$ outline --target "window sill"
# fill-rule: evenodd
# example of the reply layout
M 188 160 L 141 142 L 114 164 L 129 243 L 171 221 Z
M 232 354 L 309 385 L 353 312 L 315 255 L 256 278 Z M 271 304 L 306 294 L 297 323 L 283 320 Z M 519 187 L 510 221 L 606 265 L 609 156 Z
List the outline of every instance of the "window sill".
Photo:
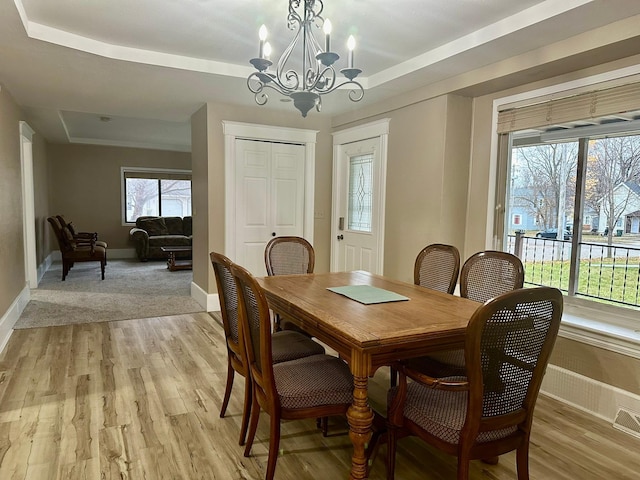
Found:
M 640 326 L 638 322 L 639 312 L 635 310 L 596 303 L 592 301 L 576 298 L 565 297 L 565 304 L 559 336 L 632 357 L 640 359 Z

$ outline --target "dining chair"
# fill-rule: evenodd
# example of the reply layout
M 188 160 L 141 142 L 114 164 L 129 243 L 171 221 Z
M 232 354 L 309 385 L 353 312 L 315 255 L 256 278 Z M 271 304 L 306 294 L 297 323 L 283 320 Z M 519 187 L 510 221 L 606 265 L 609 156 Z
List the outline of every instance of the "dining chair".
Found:
M 416 258 L 414 266 L 414 284 L 451 294 L 454 292 L 458 278 L 460 266 L 460 257 L 458 249 L 455 246 L 443 244 L 432 244 L 423 248 L 419 253 Z
M 394 480 L 395 459 L 398 439 L 410 435 L 417 436 L 432 446 L 449 454 L 457 456 L 457 480 L 469 479 L 469 460 L 495 457 L 516 449 L 518 480 L 529 480 L 528 461 L 529 441 L 535 404 L 546 367 L 557 336 L 563 305 L 562 292 L 549 286 L 511 291 L 489 300 L 474 313 L 467 328 L 464 353 L 467 367 L 465 376 L 433 378 L 399 363 L 399 385 L 389 391 L 388 420 L 388 480 Z
M 235 373 L 245 377 L 245 391 L 239 444 L 243 445 L 245 441 L 251 407 L 252 391 L 247 356 L 244 343 L 242 339 L 242 331 L 238 317 L 238 311 L 239 305 L 236 284 L 231 271 L 233 263 L 230 259 L 223 255 L 212 251 L 210 257 L 215 275 L 220 304 L 221 314 L 227 349 L 227 380 L 220 415 L 221 419 L 225 415 L 233 385 Z M 282 331 L 272 336 L 272 361 L 277 363 L 325 353 L 324 347 L 306 336 L 293 331 Z
M 490 299 L 510 291 L 522 288 L 524 283 L 524 268 L 520 259 L 516 256 L 506 252 L 487 250 L 473 255 L 463 264 L 460 275 L 460 296 L 482 303 Z M 431 376 L 440 377 L 465 374 L 465 358 L 463 349 L 452 349 L 407 361 L 410 368 L 420 371 Z
M 250 425 L 244 455 L 249 456 L 257 429 L 260 411 L 264 410 L 270 417 L 269 444 L 268 459 L 265 480 L 273 480 L 280 442 L 280 424 L 283 419 L 289 420 L 344 415 L 353 401 L 353 377 L 346 363 L 336 357 L 322 354 L 285 362 L 274 364 L 272 334 L 269 309 L 264 292 L 252 275 L 241 266 L 233 264 L 231 270 L 236 282 L 240 307 L 240 321 L 246 348 L 253 391 Z
M 460 276 L 460 296 L 483 303 L 492 298 L 512 290 L 522 288 L 524 283 L 524 268 L 520 259 L 516 256 L 506 252 L 487 250 L 472 255 L 463 265 Z
M 266 244 L 264 255 L 266 269 L 269 276 L 279 275 L 302 274 L 308 274 L 313 273 L 315 262 L 315 253 L 313 247 L 306 239 L 296 236 L 282 236 L 273 238 Z M 279 331 L 285 329 L 292 329 L 306 334 L 303 329 L 276 314 L 274 320 L 274 330 Z
M 306 239 L 296 236 L 281 236 L 272 238 L 266 245 L 264 254 L 267 273 L 269 276 L 276 275 L 301 274 L 314 273 L 315 255 L 313 247 Z
M 62 262 L 62 281 L 65 281 L 67 275 L 76 262 L 100 262 L 101 278 L 103 281 L 105 277 L 106 255 L 106 248 L 95 244 L 95 240 L 81 241 L 76 241 L 68 228 L 63 228 L 59 220 L 55 217 L 48 217 L 47 220 L 51 226 L 59 246 Z
M 455 291 L 460 268 L 460 257 L 458 249 L 455 246 L 443 244 L 430 244 L 422 249 L 418 254 L 415 260 L 414 267 L 414 284 L 435 290 L 451 294 Z M 390 369 L 390 386 L 395 386 L 397 381 L 397 374 L 393 368 Z

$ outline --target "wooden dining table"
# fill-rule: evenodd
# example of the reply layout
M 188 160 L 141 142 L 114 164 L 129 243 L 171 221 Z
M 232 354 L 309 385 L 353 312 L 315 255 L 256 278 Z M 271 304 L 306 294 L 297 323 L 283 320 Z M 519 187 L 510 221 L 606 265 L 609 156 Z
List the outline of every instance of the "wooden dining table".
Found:
M 270 307 L 273 311 L 294 322 L 312 335 L 338 352 L 349 365 L 354 379 L 353 402 L 348 411 L 349 435 L 354 447 L 350 479 L 366 479 L 368 474 L 366 447 L 371 438 L 374 415 L 368 401 L 368 380 L 378 368 L 400 360 L 422 356 L 431 352 L 460 347 L 464 344 L 465 331 L 469 320 L 480 304 L 470 300 L 363 271 L 299 275 L 289 275 L 265 277 L 257 279 L 264 290 Z M 354 285 L 369 285 L 405 297 L 409 300 L 364 304 L 327 289 Z

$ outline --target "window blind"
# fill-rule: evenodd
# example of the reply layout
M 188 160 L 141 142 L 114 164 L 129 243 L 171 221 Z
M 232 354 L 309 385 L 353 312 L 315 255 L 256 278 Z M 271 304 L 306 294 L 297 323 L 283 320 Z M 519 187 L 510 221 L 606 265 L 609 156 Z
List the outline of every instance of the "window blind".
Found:
M 596 90 L 534 104 L 506 109 L 498 112 L 498 118 L 497 133 L 505 133 L 575 121 L 584 120 L 623 113 L 640 109 L 640 83 L 632 83 L 606 89 Z

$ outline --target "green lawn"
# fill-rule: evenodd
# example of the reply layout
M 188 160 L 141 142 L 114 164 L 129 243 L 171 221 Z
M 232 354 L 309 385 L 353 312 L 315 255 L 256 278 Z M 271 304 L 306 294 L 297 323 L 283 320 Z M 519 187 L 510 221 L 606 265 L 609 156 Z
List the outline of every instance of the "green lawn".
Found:
M 595 297 L 606 300 L 640 306 L 640 258 L 629 258 L 626 265 L 618 260 L 617 264 L 611 257 L 591 264 L 587 261 L 580 261 L 580 269 L 578 293 Z M 543 264 L 530 262 L 524 262 L 525 272 L 525 282 L 535 284 L 552 286 L 568 292 L 569 274 L 570 270 L 569 261 L 547 261 Z

